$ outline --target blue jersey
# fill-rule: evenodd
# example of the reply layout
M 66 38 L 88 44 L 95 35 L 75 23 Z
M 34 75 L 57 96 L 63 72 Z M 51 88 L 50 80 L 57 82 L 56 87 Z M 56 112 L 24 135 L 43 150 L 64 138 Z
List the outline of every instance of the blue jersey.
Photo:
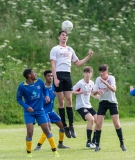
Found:
M 135 87 L 134 89 L 130 91 L 130 95 L 135 96 Z
M 29 112 L 26 110 L 30 107 L 32 107 L 34 111 L 35 113 L 35 111 L 39 111 L 43 110 L 43 95 L 48 96 L 49 98 L 49 94 L 47 89 L 45 88 L 44 83 L 41 79 L 37 78 L 39 79 L 35 80 L 33 84 L 27 84 L 26 81 L 21 83 L 18 87 L 16 98 L 17 98 L 17 102 L 23 107 L 25 112 Z
M 44 102 L 44 109 L 46 113 L 51 112 L 53 111 L 54 105 L 54 101 L 55 97 L 56 97 L 54 93 L 55 91 L 54 85 L 53 84 L 50 86 L 49 87 L 45 85 L 45 87 L 48 91 L 50 100 L 49 104 L 48 102 L 47 104 L 45 100 L 43 100 Z

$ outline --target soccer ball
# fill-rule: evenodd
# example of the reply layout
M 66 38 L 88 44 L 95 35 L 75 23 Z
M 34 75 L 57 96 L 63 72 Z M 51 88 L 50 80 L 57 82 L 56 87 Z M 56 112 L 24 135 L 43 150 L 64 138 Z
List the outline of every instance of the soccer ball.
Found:
M 62 30 L 69 32 L 73 29 L 73 23 L 71 21 L 67 20 L 63 22 L 62 25 Z

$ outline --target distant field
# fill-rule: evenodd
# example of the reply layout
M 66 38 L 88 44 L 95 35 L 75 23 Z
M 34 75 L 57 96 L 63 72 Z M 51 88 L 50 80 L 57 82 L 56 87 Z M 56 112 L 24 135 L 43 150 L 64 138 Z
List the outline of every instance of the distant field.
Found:
M 94 150 L 86 148 L 85 146 L 86 142 L 86 123 L 84 122 L 83 121 L 75 124 L 75 128 L 77 133 L 77 137 L 76 139 L 70 138 L 72 139 L 65 138 L 64 144 L 69 145 L 73 148 L 72 149 L 64 150 L 58 150 L 60 157 L 58 158 L 53 158 L 53 156 L 49 145 L 47 141 L 45 143 L 42 147 L 42 151 L 32 151 L 33 155 L 32 159 L 26 157 L 25 144 L 25 138 L 26 132 L 25 125 L 8 125 L 0 124 L 0 160 L 23 160 L 27 159 L 38 160 L 50 160 L 54 159 L 65 160 L 131 160 L 135 159 L 135 119 L 122 119 L 121 122 L 124 135 L 125 143 L 127 150 L 126 152 L 123 152 L 119 146 L 119 142 L 114 128 L 112 122 L 109 120 L 105 120 L 103 127 L 102 133 L 101 144 L 101 151 L 99 152 L 94 152 Z M 42 132 L 41 131 L 40 127 L 36 125 L 35 127 L 33 139 L 33 149 L 34 149 Z M 58 142 L 58 128 L 54 125 L 52 125 L 52 131 L 54 135 L 56 143 Z

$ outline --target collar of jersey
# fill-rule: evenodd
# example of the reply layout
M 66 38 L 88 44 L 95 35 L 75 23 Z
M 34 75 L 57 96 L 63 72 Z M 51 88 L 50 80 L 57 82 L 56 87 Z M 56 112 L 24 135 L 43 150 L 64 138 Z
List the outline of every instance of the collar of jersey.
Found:
M 66 46 L 58 45 L 61 47 L 68 47 Z
M 45 85 L 47 84 L 45 82 L 44 84 L 46 88 L 51 88 L 52 87 L 52 83 L 50 86 Z
M 29 85 L 25 80 L 23 85 Z M 34 84 L 36 81 L 38 80 L 34 80 Z

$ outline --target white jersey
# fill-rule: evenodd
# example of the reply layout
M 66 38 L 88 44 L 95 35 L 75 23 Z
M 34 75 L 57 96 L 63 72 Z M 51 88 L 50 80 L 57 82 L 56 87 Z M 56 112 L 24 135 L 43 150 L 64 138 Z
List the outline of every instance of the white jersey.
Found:
M 116 100 L 115 92 L 113 92 L 102 82 L 101 81 L 101 77 L 98 77 L 96 80 L 94 88 L 94 91 L 99 90 L 99 89 L 102 90 L 102 94 L 100 95 L 100 99 L 99 100 L 101 101 L 106 100 L 112 103 L 117 103 L 117 98 Z M 115 77 L 110 75 L 109 75 L 106 81 L 108 84 L 116 88 L 116 84 Z
M 83 93 L 81 94 L 76 95 L 76 105 L 75 109 L 77 110 L 81 108 L 92 108 L 90 101 L 90 99 L 91 91 L 92 91 L 94 86 L 94 82 L 90 80 L 89 83 L 86 83 L 84 79 L 82 79 L 73 86 L 73 91 L 83 91 Z
M 67 46 L 65 47 L 58 45 L 54 47 L 53 47 L 51 51 L 50 52 L 50 60 L 55 60 L 56 62 L 56 72 L 61 71 L 67 72 L 71 72 L 71 61 L 74 62 L 78 61 L 78 57 L 76 55 L 74 51 L 71 47 Z

